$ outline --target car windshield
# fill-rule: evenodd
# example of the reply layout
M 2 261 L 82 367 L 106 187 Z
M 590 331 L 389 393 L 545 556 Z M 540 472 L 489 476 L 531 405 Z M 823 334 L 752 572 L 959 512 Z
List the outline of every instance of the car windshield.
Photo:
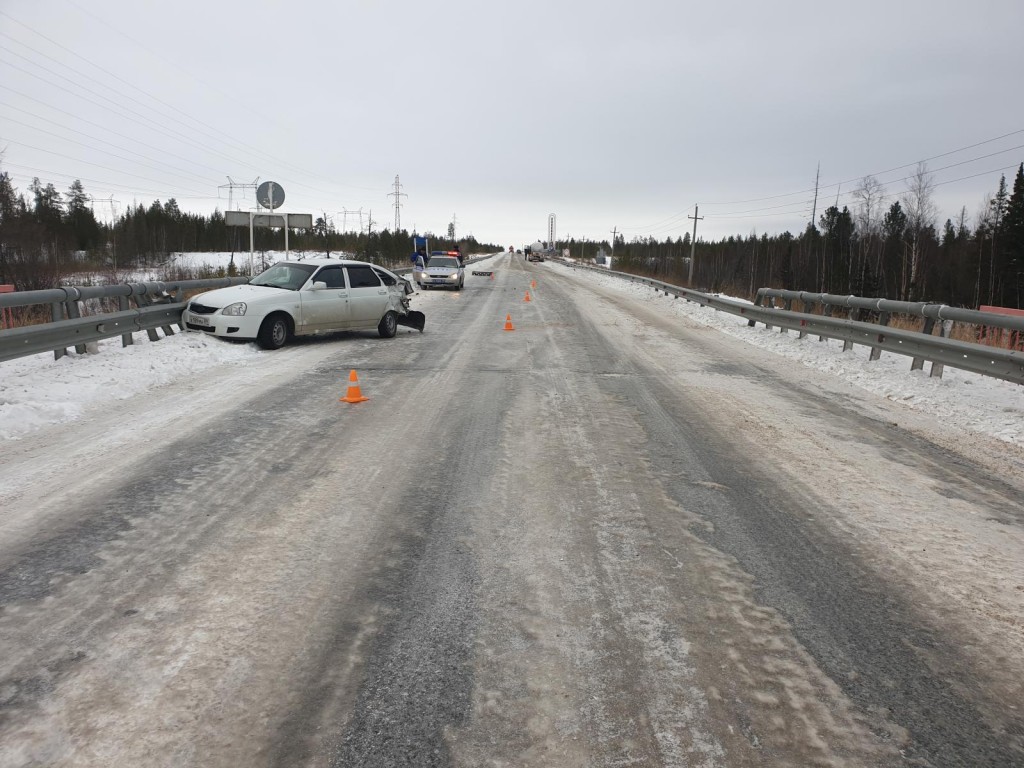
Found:
M 456 258 L 450 257 L 432 257 L 428 263 L 428 267 L 451 268 L 458 268 L 458 262 Z
M 313 264 L 298 264 L 282 262 L 274 265 L 258 275 L 250 281 L 250 285 L 273 287 L 296 291 L 306 282 L 315 269 Z

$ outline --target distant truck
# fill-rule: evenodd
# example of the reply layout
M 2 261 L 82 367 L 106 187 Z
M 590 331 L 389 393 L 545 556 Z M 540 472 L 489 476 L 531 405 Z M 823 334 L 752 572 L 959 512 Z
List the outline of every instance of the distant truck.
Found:
M 527 261 L 543 262 L 547 248 L 547 243 L 545 242 L 537 241 L 523 249 L 526 256 Z

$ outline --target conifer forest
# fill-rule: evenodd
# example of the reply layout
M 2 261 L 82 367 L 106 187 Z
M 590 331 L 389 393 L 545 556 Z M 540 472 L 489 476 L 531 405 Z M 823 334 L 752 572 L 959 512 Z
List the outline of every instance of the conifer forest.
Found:
M 1024 162 L 1009 183 L 1004 175 L 979 213 L 962 207 L 959 215 L 939 221 L 928 172 L 921 167 L 907 190 L 894 199 L 872 176 L 863 179 L 853 194 L 853 206 L 829 206 L 802 231 L 737 235 L 711 242 L 698 238 L 694 251 L 694 287 L 751 298 L 760 286 L 944 304 L 973 308 L 983 305 L 1024 308 Z M 86 269 L 117 273 L 130 268 L 159 266 L 174 252 L 229 251 L 248 253 L 248 231 L 226 225 L 220 210 L 206 216 L 181 210 L 175 199 L 128 207 L 112 224 L 98 221 L 83 184 L 77 180 L 64 192 L 35 178 L 26 191 L 15 188 L 9 176 L 0 169 L 0 281 L 23 291 L 51 287 Z M 685 285 L 688 279 L 691 243 L 689 234 L 660 240 L 652 237 L 616 238 L 615 242 L 574 238 L 556 243 L 573 258 L 592 259 L 600 249 L 613 255 L 615 268 Z M 323 217 L 318 217 L 313 228 L 292 233 L 290 249 L 349 255 L 394 266 L 407 264 L 412 234 L 403 230 L 339 232 Z M 261 229 L 255 231 L 255 250 L 283 250 L 280 231 Z M 504 247 L 463 237 L 459 241 L 464 253 L 494 252 Z M 455 242 L 430 235 L 432 247 L 447 248 Z

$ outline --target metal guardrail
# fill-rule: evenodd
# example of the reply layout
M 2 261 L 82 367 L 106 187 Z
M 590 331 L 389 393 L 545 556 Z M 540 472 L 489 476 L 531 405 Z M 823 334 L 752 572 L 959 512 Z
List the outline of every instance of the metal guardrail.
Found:
M 165 335 L 173 335 L 172 324 L 181 325 L 181 316 L 186 304 L 183 298 L 186 291 L 224 287 L 249 282 L 247 277 L 236 277 L 172 282 L 127 283 L 108 286 L 71 287 L 0 294 L 0 309 L 48 304 L 51 308 L 51 322 L 0 330 L 0 362 L 53 350 L 56 360 L 65 355 L 68 347 L 74 346 L 78 352 L 84 354 L 88 343 L 121 335 L 123 347 L 133 344 L 133 332 L 146 331 L 151 341 L 160 339 L 157 329 L 163 329 Z M 80 301 L 98 298 L 117 298 L 119 311 L 82 316 L 79 306 Z
M 108 286 L 74 286 L 44 290 L 0 293 L 0 312 L 16 307 L 47 304 L 51 306 L 51 322 L 15 328 L 0 329 L 0 362 L 53 350 L 56 360 L 65 355 L 67 348 L 74 346 L 78 353 L 84 354 L 88 343 L 121 335 L 123 347 L 133 344 L 133 332 L 146 331 L 151 341 L 160 339 L 157 329 L 162 329 L 165 335 L 174 335 L 173 325 L 181 326 L 181 316 L 186 304 L 182 295 L 187 291 L 211 289 L 246 283 L 248 277 L 236 277 L 170 282 L 126 283 Z M 82 317 L 78 302 L 96 298 L 118 298 L 119 311 Z M 412 274 L 412 267 L 401 267 L 391 270 L 400 275 Z M 484 255 L 464 260 L 466 265 L 485 259 L 491 255 Z M 133 301 L 137 305 L 134 310 L 130 305 Z
M 1024 332 L 1024 317 L 953 307 L 943 304 L 924 302 L 906 302 L 882 299 L 764 288 L 760 288 L 755 299 L 755 305 L 763 305 L 765 299 L 772 301 L 779 298 L 785 302 L 785 309 L 790 309 L 793 301 L 800 301 L 806 306 L 820 304 L 824 307 L 825 313 L 830 316 L 833 307 L 843 307 L 858 312 L 866 310 L 879 313 L 883 325 L 887 323 L 889 317 L 894 314 L 911 315 L 934 321 L 952 321 L 987 327 L 995 327 Z
M 872 348 L 870 360 L 877 359 L 882 350 L 914 358 L 911 370 L 921 368 L 925 360 L 932 362 L 931 376 L 941 376 L 944 365 L 1024 385 L 1024 353 L 935 336 L 929 333 L 896 329 L 852 319 L 797 312 L 727 299 L 627 273 L 574 264 L 648 285 L 672 295 L 747 319 L 750 327 L 761 321 L 769 328 L 777 325 L 782 331 L 797 330 L 800 338 L 813 333 L 822 338 L 832 338 L 844 341 L 844 352 L 857 344 Z M 1017 328 L 1022 319 L 931 304 L 921 304 L 921 315 L 932 320 L 969 322 L 1007 328 Z M 895 305 L 910 304 L 878 299 L 859 299 L 863 302 L 874 302 L 870 309 L 895 313 Z M 845 300 L 859 297 L 837 297 Z

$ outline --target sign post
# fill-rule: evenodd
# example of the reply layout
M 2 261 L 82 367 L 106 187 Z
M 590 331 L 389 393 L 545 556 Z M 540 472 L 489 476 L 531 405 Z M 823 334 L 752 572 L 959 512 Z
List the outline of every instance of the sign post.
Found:
M 273 181 L 262 182 L 257 190 L 256 195 L 259 205 L 271 213 L 261 213 L 255 210 L 245 211 L 225 211 L 225 226 L 248 226 L 250 238 L 250 275 L 254 274 L 254 228 L 276 228 L 281 226 L 284 230 L 286 260 L 289 253 L 289 228 L 311 229 L 313 225 L 312 214 L 286 213 L 273 212 L 282 205 L 285 199 L 284 189 Z

